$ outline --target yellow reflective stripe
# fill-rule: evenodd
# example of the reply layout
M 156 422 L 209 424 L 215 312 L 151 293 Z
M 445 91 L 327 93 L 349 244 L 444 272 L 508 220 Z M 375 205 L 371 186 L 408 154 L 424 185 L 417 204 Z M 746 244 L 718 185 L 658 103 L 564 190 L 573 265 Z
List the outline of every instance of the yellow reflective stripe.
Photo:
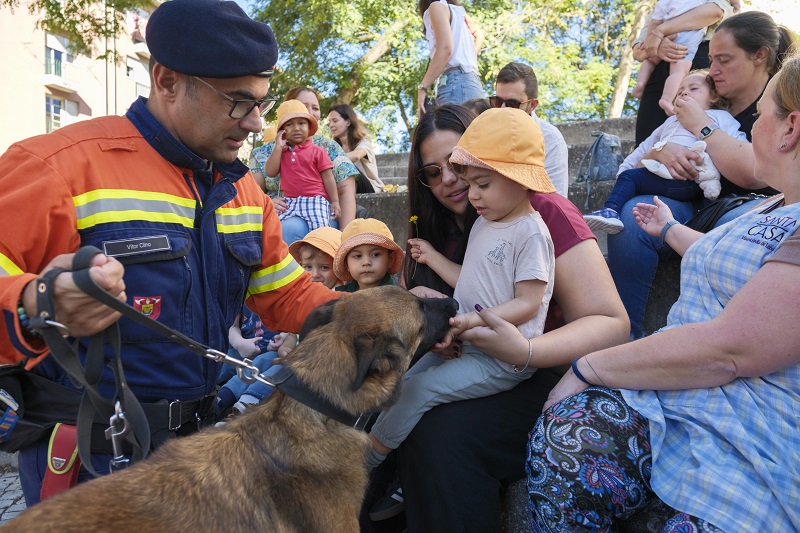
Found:
M 302 275 L 304 271 L 302 267 L 295 261 L 291 255 L 287 255 L 287 257 L 278 264 L 260 270 L 252 273 L 248 290 L 248 296 L 262 293 L 278 289 L 290 283 Z
M 218 233 L 239 233 L 247 231 L 261 232 L 263 228 L 263 208 L 260 206 L 242 206 L 235 208 L 219 208 L 216 212 L 217 229 Z
M 4 255 L 0 253 L 0 275 L 20 275 L 24 272 L 14 263 L 10 259 Z
M 195 200 L 164 193 L 118 189 L 98 189 L 73 197 L 73 201 L 76 208 L 77 228 L 83 230 L 99 224 L 137 220 L 170 224 L 177 224 L 190 228 L 194 226 L 196 204 Z

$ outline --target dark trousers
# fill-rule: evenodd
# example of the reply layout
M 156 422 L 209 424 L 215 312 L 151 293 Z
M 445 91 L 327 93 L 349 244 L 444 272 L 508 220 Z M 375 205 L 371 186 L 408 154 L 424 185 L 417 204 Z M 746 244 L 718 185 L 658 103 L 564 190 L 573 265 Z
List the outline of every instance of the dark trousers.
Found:
M 645 87 L 639 106 L 636 124 L 636 146 L 640 144 L 668 118 L 665 112 L 658 104 L 666 80 L 669 75 L 669 63 L 662 61 L 656 67 Z M 708 68 L 710 64 L 708 53 L 708 41 L 703 41 L 699 46 L 692 63 L 692 69 L 699 69 Z
M 628 169 L 618 176 L 614 186 L 603 207 L 612 209 L 619 213 L 626 202 L 638 195 L 655 195 L 662 196 L 679 201 L 691 201 L 704 195 L 697 182 L 686 180 L 668 180 L 654 174 L 644 168 Z
M 528 435 L 539 415 L 549 392 L 563 374 L 563 369 L 541 369 L 530 378 L 510 390 L 489 397 L 440 405 L 425 414 L 398 451 L 400 474 L 406 506 L 405 514 L 408 530 L 416 533 L 469 532 L 482 533 L 501 530 L 502 496 L 507 485 L 524 477 L 525 452 Z

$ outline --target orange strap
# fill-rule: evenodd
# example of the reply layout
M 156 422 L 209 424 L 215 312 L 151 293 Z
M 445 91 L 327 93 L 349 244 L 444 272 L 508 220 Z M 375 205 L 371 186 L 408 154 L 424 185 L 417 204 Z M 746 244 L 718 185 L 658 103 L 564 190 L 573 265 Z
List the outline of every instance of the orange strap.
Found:
M 41 500 L 47 499 L 76 485 L 78 480 L 81 464 L 77 448 L 77 428 L 73 425 L 58 423 L 54 428 L 49 442 L 47 463 L 48 467 L 43 480 L 40 496 Z

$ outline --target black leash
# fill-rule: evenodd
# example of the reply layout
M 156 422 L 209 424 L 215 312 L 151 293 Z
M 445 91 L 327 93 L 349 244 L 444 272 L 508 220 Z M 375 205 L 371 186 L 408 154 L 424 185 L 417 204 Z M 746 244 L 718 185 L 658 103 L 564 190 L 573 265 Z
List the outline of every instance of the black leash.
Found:
M 121 441 L 125 440 L 132 446 L 134 462 L 147 456 L 150 448 L 150 430 L 141 405 L 130 389 L 125 378 L 120 355 L 121 347 L 119 326 L 117 322 L 90 338 L 84 367 L 82 366 L 78 354 L 78 343 L 75 339 L 71 344 L 67 342 L 68 334 L 63 326 L 52 320 L 55 315 L 52 288 L 55 278 L 67 270 L 55 267 L 36 280 L 37 306 L 37 315 L 30 320 L 30 327 L 42 335 L 56 361 L 60 364 L 75 385 L 84 391 L 79 408 L 77 420 L 77 447 L 84 466 L 95 478 L 100 475 L 94 470 L 91 460 L 91 429 L 97 413 L 102 420 L 109 421 L 111 431 L 107 432 L 107 438 L 112 440 L 115 456 L 110 466 L 113 470 L 126 466 L 127 461 L 121 452 Z M 108 363 L 115 376 L 116 398 L 112 401 L 100 396 L 98 385 L 106 358 L 103 350 L 106 336 L 113 349 L 113 356 Z M 84 272 L 88 278 L 88 269 L 91 259 L 99 250 L 91 246 L 79 250 L 73 261 L 73 273 Z
M 47 272 L 37 280 L 37 316 L 30 321 L 31 327 L 41 334 L 55 358 L 76 385 L 84 388 L 84 396 L 80 406 L 78 420 L 78 450 L 84 465 L 93 475 L 98 476 L 90 464 L 91 429 L 96 413 L 110 424 L 105 437 L 112 441 L 115 459 L 111 466 L 116 469 L 126 466 L 120 442 L 122 438 L 133 446 L 133 460 L 137 461 L 147 456 L 151 442 L 149 425 L 141 405 L 126 383 L 120 355 L 122 349 L 118 322 L 90 338 L 85 367 L 79 363 L 77 340 L 70 346 L 66 340 L 69 333 L 64 326 L 52 320 L 54 309 L 51 288 L 54 278 L 67 270 L 56 268 Z M 290 368 L 284 367 L 269 379 L 261 375 L 250 359 L 240 360 L 197 342 L 193 339 L 143 314 L 95 284 L 88 272 L 92 257 L 102 252 L 92 245 L 80 249 L 74 258 L 72 275 L 76 286 L 88 295 L 137 323 L 155 331 L 185 347 L 197 355 L 237 367 L 238 377 L 248 384 L 258 381 L 282 391 L 294 399 L 343 424 L 362 430 L 374 413 L 362 413 L 355 416 L 336 407 L 301 383 Z M 109 365 L 114 372 L 118 398 L 113 403 L 99 395 L 97 388 L 104 361 L 103 346 L 107 336 L 115 354 Z

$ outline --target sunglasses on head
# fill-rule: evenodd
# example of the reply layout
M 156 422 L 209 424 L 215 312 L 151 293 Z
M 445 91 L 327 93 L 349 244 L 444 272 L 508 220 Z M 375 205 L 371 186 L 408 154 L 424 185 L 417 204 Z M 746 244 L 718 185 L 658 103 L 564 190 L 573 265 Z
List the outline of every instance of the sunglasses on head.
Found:
M 495 108 L 500 108 L 504 105 L 509 108 L 514 108 L 519 109 L 523 105 L 535 100 L 535 98 L 530 99 L 525 101 L 521 101 L 514 99 L 505 99 L 501 98 L 496 95 L 492 95 L 494 96 L 489 97 L 490 104 Z

